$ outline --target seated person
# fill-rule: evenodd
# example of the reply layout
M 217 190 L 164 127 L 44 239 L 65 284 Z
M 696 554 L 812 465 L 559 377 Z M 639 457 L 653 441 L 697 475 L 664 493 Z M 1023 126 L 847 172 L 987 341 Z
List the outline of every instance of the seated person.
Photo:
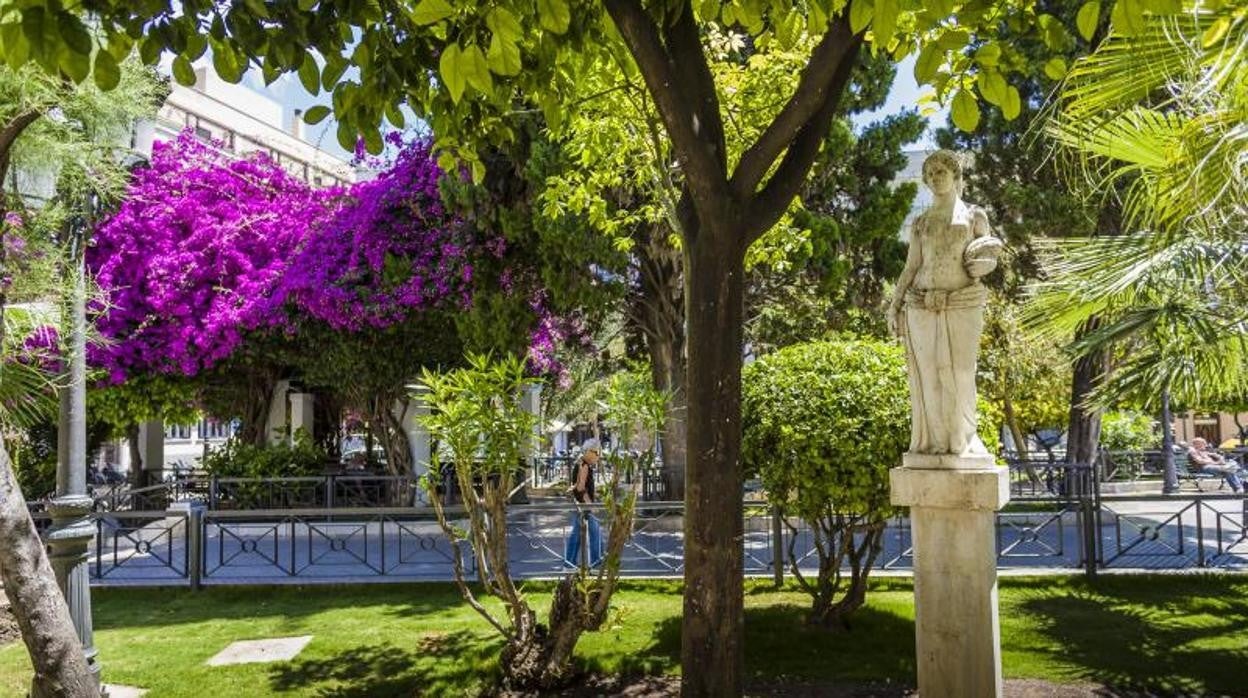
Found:
M 1244 485 L 1239 476 L 1239 465 L 1235 462 L 1210 449 L 1207 441 L 1199 436 L 1192 440 L 1187 452 L 1190 463 L 1203 472 L 1222 475 L 1235 493 L 1244 493 Z

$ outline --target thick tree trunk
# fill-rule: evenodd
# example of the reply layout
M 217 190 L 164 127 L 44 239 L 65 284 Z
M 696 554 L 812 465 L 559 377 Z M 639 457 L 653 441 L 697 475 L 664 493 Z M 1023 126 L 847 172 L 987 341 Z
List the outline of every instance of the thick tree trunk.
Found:
M 1071 464 L 1095 464 L 1099 446 L 1102 410 L 1087 404 L 1090 396 L 1103 379 L 1107 368 L 1107 354 L 1103 351 L 1094 351 L 1078 359 L 1074 365 L 1070 405 L 1070 416 L 1067 435 L 1067 450 L 1066 463 Z M 1094 317 L 1088 321 L 1082 329 L 1080 335 L 1094 331 L 1100 324 L 1099 319 Z
M 269 410 L 276 388 L 276 376 L 271 372 L 259 370 L 245 392 L 245 403 L 240 410 L 241 422 L 237 437 L 242 441 L 263 448 L 269 444 L 268 423 Z
M 81 644 L 64 598 L 57 584 L 43 545 L 37 533 L 16 479 L 7 450 L 0 442 L 0 576 L 34 667 L 33 695 L 37 698 L 60 696 L 79 698 L 99 695 L 88 668 Z
M 31 660 L 35 675 L 32 687 L 32 698 L 91 698 L 100 694 L 87 664 L 82 645 L 64 597 L 59 589 L 43 543 L 35 528 L 4 444 L 0 440 L 0 578 Z M 20 115 L 0 129 L 0 183 L 5 179 L 10 163 L 11 149 L 17 137 L 40 117 L 40 111 Z M 3 312 L 7 300 L 4 286 L 0 286 L 0 347 L 5 342 Z M 0 243 L 0 278 L 8 272 L 4 245 Z M 0 220 L 8 210 L 3 195 L 0 191 Z
M 703 226 L 696 239 L 686 245 L 686 291 L 689 334 L 688 415 L 685 536 L 685 584 L 682 638 L 682 693 L 687 696 L 732 696 L 741 694 L 743 658 L 743 567 L 742 470 L 740 461 L 743 282 L 743 251 L 737 237 Z
M 640 286 L 634 314 L 645 338 L 655 388 L 671 395 L 664 421 L 661 445 L 667 499 L 683 500 L 686 458 L 686 430 L 685 307 L 682 291 L 683 283 L 680 253 L 666 240 L 670 232 L 665 226 L 655 226 L 649 230 L 638 249 Z
M 406 400 L 398 401 L 379 398 L 376 402 L 377 412 L 370 417 L 370 425 L 376 429 L 376 437 L 380 438 L 387 461 L 387 472 L 391 475 L 398 476 L 411 475 L 413 471 L 410 443 L 403 427 L 401 416 L 406 410 Z M 396 403 L 402 403 L 401 411 L 396 415 Z

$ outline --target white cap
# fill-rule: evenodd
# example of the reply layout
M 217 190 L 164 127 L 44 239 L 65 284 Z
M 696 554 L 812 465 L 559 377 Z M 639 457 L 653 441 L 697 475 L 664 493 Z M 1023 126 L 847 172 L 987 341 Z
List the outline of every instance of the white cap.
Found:
M 582 452 L 596 451 L 600 453 L 601 451 L 599 440 L 595 438 L 589 438 L 582 443 L 581 448 Z

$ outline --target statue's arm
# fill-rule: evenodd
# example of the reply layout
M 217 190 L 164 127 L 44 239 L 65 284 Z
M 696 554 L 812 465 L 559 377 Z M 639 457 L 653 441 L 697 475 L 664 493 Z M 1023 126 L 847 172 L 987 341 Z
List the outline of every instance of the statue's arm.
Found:
M 991 236 L 992 232 L 986 209 L 980 206 L 975 206 L 972 211 L 972 231 L 973 237 L 977 238 Z
M 905 295 L 912 283 L 922 263 L 922 252 L 919 231 L 921 222 L 916 220 L 908 249 L 906 264 L 897 282 L 889 312 L 889 323 L 894 335 L 901 337 L 905 331 L 901 316 L 903 312 Z

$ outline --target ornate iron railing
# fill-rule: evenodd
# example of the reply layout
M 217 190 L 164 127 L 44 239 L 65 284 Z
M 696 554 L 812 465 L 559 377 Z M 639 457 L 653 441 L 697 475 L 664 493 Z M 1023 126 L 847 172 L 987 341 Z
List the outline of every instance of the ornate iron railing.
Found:
M 101 511 L 94 515 L 97 533 L 90 555 L 91 575 L 96 584 L 246 584 L 294 581 L 446 580 L 451 578 L 451 546 L 427 507 L 348 506 L 250 510 L 207 509 L 207 500 L 169 510 Z M 1054 497 L 1021 497 L 997 515 L 998 567 L 1107 569 L 1211 567 L 1248 570 L 1248 506 L 1243 498 L 1228 494 L 1172 495 L 1098 495 L 1077 485 Z M 560 576 L 569 566 L 563 557 L 577 508 L 570 503 L 512 505 L 507 522 L 512 573 L 519 579 Z M 803 572 L 815 570 L 820 562 L 808 523 L 785 517 L 765 503 L 750 503 L 743 509 L 743 553 L 745 574 L 783 576 L 794 559 Z M 621 574 L 634 577 L 680 576 L 684 572 L 683 503 L 638 501 L 633 529 L 623 552 Z M 883 569 L 906 570 L 913 566 L 909 521 L 904 515 L 888 519 L 875 565 Z M 600 505 L 589 507 L 602 523 L 603 540 L 611 535 Z M 46 529 L 49 516 L 36 510 L 37 525 Z M 1082 475 L 1065 471 L 1060 477 L 1066 484 Z M 371 503 L 379 494 L 367 490 L 360 495 Z M 448 507 L 452 519 L 463 515 L 459 508 Z

